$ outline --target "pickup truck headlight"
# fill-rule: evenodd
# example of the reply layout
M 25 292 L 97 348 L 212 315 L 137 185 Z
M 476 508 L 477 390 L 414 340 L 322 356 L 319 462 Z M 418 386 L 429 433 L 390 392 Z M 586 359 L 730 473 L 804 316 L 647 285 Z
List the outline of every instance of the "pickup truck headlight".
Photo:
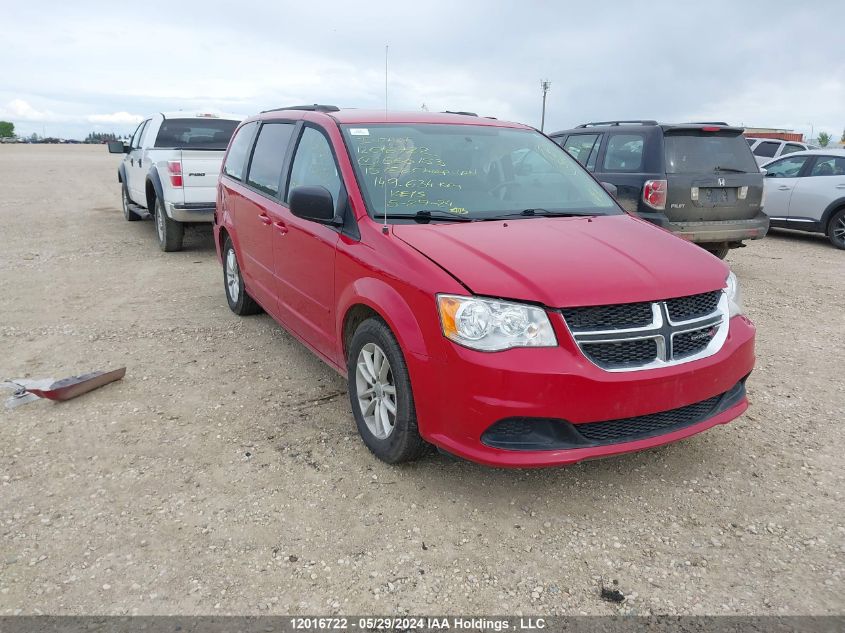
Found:
M 551 347 L 557 345 L 556 338 L 545 310 L 531 305 L 482 298 L 451 295 L 436 295 L 443 334 L 452 341 L 469 348 L 484 351 L 498 351 L 516 347 Z
M 741 292 L 739 286 L 738 281 L 734 273 L 730 272 L 726 280 L 726 292 L 728 300 L 729 310 L 729 317 L 733 317 L 743 313 Z

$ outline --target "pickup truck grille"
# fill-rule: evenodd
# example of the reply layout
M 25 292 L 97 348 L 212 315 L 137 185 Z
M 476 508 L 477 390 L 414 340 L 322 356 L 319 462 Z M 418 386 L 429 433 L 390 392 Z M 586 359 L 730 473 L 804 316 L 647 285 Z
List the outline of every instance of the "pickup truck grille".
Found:
M 687 362 L 712 355 L 720 349 L 726 338 L 729 318 L 726 297 L 722 289 L 705 293 L 659 301 L 561 309 L 562 314 L 576 342 L 586 357 L 597 366 L 608 371 L 628 371 L 653 368 Z

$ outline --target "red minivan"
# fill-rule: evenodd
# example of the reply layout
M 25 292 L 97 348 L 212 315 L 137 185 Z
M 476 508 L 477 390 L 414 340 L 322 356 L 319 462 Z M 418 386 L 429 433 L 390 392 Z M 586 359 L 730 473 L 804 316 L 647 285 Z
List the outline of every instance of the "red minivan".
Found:
M 264 310 L 347 380 L 352 410 L 363 441 L 378 458 L 393 463 L 415 459 L 431 446 L 488 465 L 522 467 L 559 465 L 666 444 L 734 419 L 748 407 L 744 384 L 754 365 L 754 325 L 742 314 L 737 281 L 725 264 L 703 250 L 623 211 L 604 187 L 553 141 L 528 126 L 463 114 L 342 110 L 332 106 L 304 106 L 264 112 L 243 122 L 231 140 L 219 182 L 214 230 L 229 306 L 239 316 Z

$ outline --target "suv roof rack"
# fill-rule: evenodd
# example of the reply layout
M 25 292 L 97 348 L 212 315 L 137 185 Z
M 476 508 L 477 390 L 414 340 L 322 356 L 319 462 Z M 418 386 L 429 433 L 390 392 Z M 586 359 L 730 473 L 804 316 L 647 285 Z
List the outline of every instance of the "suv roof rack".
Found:
M 576 126 L 578 128 L 583 128 L 597 126 L 617 126 L 625 124 L 637 124 L 645 126 L 654 126 L 658 124 L 656 120 L 614 120 L 612 121 L 608 121 L 592 122 L 586 123 Z
M 478 114 L 473 112 L 465 111 L 450 111 L 446 110 L 441 113 L 470 116 L 477 117 L 478 117 Z
M 336 105 L 313 104 L 311 105 L 302 105 L 281 107 L 262 111 L 260 112 L 263 113 L 291 110 L 293 110 L 323 112 L 336 112 L 340 110 Z

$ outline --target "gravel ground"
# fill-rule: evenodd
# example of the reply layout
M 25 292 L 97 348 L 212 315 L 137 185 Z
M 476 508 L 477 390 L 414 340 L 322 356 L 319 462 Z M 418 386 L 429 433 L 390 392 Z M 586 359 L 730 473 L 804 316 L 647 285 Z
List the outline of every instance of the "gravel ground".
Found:
M 415 464 L 395 468 L 376 461 L 358 439 L 345 394 L 345 383 L 266 316 L 238 319 L 227 308 L 210 230 L 188 232 L 185 252 L 165 255 L 156 248 L 152 222 L 125 223 L 120 212 L 115 158 L 101 146 L 0 146 L 0 297 L 0 377 L 55 377 L 127 365 L 126 379 L 67 403 L 35 402 L 0 416 L 0 614 L 447 613 L 842 614 L 845 531 L 843 507 L 843 355 L 845 351 L 845 252 L 834 250 L 822 237 L 779 233 L 728 256 L 743 286 L 747 311 L 758 326 L 758 365 L 749 382 L 751 409 L 734 423 L 657 450 L 558 469 L 497 471 L 434 454 Z M 601 584 L 620 590 L 627 598 L 619 606 L 600 599 Z

